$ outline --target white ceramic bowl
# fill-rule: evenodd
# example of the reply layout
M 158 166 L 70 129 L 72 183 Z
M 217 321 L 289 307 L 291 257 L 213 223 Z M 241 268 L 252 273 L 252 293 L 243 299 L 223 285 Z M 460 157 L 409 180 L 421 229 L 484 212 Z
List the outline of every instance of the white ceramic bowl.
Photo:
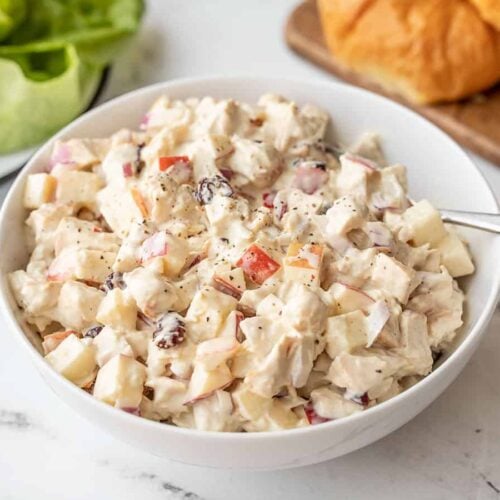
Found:
M 0 298 L 3 315 L 16 339 L 31 358 L 46 381 L 60 397 L 77 411 L 118 438 L 158 455 L 186 463 L 215 467 L 259 469 L 264 470 L 293 467 L 324 461 L 358 449 L 390 433 L 411 419 L 427 406 L 455 379 L 477 347 L 497 301 L 500 279 L 498 260 L 500 253 L 500 238 L 473 230 L 466 231 L 477 266 L 476 274 L 461 283 L 468 293 L 465 323 L 453 350 L 427 378 L 395 398 L 354 416 L 311 427 L 273 433 L 245 434 L 225 434 L 183 429 L 135 417 L 98 401 L 63 378 L 47 364 L 30 340 L 32 334 L 23 322 L 7 284 L 6 273 L 24 266 L 28 257 L 25 247 L 23 225 L 26 213 L 22 206 L 22 194 L 26 175 L 45 169 L 54 138 L 38 151 L 21 173 L 4 203 L 0 223 Z M 262 78 L 208 78 L 173 81 L 141 89 L 118 98 L 82 116 L 59 133 L 56 138 L 107 136 L 121 127 L 135 128 L 150 105 L 160 95 L 167 94 L 174 98 L 210 95 L 220 99 L 229 97 L 254 103 L 263 92 L 280 93 L 302 104 L 310 102 L 325 108 L 332 115 L 333 127 L 329 134 L 344 143 L 351 142 L 364 131 L 377 131 L 381 134 L 386 155 L 390 161 L 404 163 L 408 168 L 410 191 L 414 198 L 426 197 L 439 207 L 470 209 L 497 212 L 497 204 L 485 180 L 463 151 L 446 135 L 421 117 L 390 101 L 359 89 L 335 83 L 322 83 Z

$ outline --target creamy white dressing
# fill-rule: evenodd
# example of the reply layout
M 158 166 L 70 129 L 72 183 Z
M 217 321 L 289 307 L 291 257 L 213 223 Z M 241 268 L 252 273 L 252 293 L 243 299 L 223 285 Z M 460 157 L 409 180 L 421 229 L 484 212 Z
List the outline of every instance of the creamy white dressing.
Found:
M 432 370 L 433 354 L 445 349 L 462 323 L 463 294 L 454 279 L 474 271 L 466 245 L 443 225 L 438 213 L 426 200 L 412 206 L 407 197 L 405 169 L 400 165 L 386 165 L 376 138 L 370 134 L 346 152 L 325 142 L 328 114 L 312 105 L 302 107 L 280 96 L 266 95 L 254 106 L 232 100 L 160 98 L 147 113 L 138 132 L 121 130 L 109 139 L 74 139 L 56 142 L 50 173 L 34 174 L 26 185 L 25 206 L 31 211 L 27 221 L 31 257 L 26 269 L 10 274 L 11 287 L 27 322 L 40 334 L 48 362 L 64 376 L 103 401 L 128 412 L 175 425 L 213 431 L 265 431 L 307 426 L 351 415 L 394 396 Z

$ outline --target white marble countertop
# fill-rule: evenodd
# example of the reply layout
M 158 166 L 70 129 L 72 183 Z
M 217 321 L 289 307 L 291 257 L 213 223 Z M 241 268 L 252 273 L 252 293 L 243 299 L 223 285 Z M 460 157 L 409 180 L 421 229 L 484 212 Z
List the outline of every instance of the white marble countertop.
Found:
M 411 422 L 388 437 L 366 448 L 330 462 L 289 471 L 254 473 L 204 469 L 165 461 L 130 447 L 105 434 L 63 404 L 46 386 L 0 320 L 0 494 L 0 499 L 136 499 L 302 499 L 306 498 L 393 499 L 500 499 L 500 361 L 500 316 L 497 312 L 480 347 L 464 371 L 443 396 Z M 245 4 L 231 0 L 192 1 L 178 0 L 150 0 L 148 13 L 138 41 L 115 66 L 104 99 L 138 86 L 175 77 L 214 74 L 252 74 L 325 79 L 331 77 L 286 50 L 281 32 L 285 16 L 296 2 L 288 0 L 254 0 Z M 500 198 L 500 168 L 474 158 Z M 0 183 L 0 201 L 12 180 L 12 176 Z

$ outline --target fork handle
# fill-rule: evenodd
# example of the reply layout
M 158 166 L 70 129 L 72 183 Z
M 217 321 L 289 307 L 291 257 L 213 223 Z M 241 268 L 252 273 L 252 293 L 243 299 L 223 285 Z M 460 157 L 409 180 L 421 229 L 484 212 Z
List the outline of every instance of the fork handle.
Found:
M 440 210 L 443 222 L 446 222 L 473 228 L 479 229 L 498 234 L 500 234 L 500 214 L 476 212 L 451 210 Z

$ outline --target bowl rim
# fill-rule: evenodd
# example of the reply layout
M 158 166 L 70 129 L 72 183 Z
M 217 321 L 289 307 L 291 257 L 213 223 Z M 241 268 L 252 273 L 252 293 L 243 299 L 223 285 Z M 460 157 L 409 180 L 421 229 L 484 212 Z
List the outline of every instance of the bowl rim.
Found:
M 29 353 L 36 366 L 56 382 L 61 384 L 77 398 L 83 398 L 99 412 L 107 413 L 110 418 L 122 419 L 123 423 L 138 427 L 143 426 L 155 431 L 168 433 L 172 432 L 192 437 L 207 439 L 244 441 L 252 439 L 288 438 L 305 434 L 323 432 L 371 417 L 376 418 L 378 414 L 394 408 L 424 391 L 427 386 L 437 379 L 443 378 L 446 371 L 460 358 L 467 356 L 477 345 L 491 316 L 493 315 L 500 291 L 500 266 L 496 271 L 493 284 L 484 307 L 475 324 L 469 329 L 460 343 L 443 363 L 416 384 L 390 399 L 350 416 L 316 425 L 275 431 L 249 432 L 218 432 L 179 427 L 136 416 L 102 402 L 65 378 L 47 363 L 40 353 L 27 338 L 10 305 L 7 295 L 10 293 L 7 276 L 2 276 L 0 286 L 0 310 L 15 338 Z M 392 100 L 361 88 L 335 81 L 324 81 L 313 79 L 249 76 L 223 76 L 211 75 L 205 76 L 173 79 L 142 87 L 116 97 L 86 112 L 71 122 L 44 143 L 22 169 L 8 192 L 0 212 L 0 234 L 4 231 L 9 207 L 15 203 L 14 194 L 25 181 L 31 167 L 57 139 L 64 137 L 76 126 L 93 118 L 105 110 L 143 94 L 154 93 L 162 88 L 166 94 L 172 88 L 188 85 L 221 82 L 252 82 L 267 85 L 271 90 L 273 83 L 288 83 L 311 88 L 338 89 L 352 94 L 354 98 L 360 95 L 378 102 L 383 106 L 392 107 L 396 112 L 406 114 L 409 120 L 416 120 L 428 127 L 431 133 L 440 135 L 446 146 L 460 153 L 482 179 L 498 212 L 498 203 L 489 184 L 484 175 L 467 154 L 451 137 L 435 125 L 412 110 Z M 495 236 L 493 241 L 498 241 L 500 236 Z M 65 398 L 58 394 L 61 399 L 66 402 Z

